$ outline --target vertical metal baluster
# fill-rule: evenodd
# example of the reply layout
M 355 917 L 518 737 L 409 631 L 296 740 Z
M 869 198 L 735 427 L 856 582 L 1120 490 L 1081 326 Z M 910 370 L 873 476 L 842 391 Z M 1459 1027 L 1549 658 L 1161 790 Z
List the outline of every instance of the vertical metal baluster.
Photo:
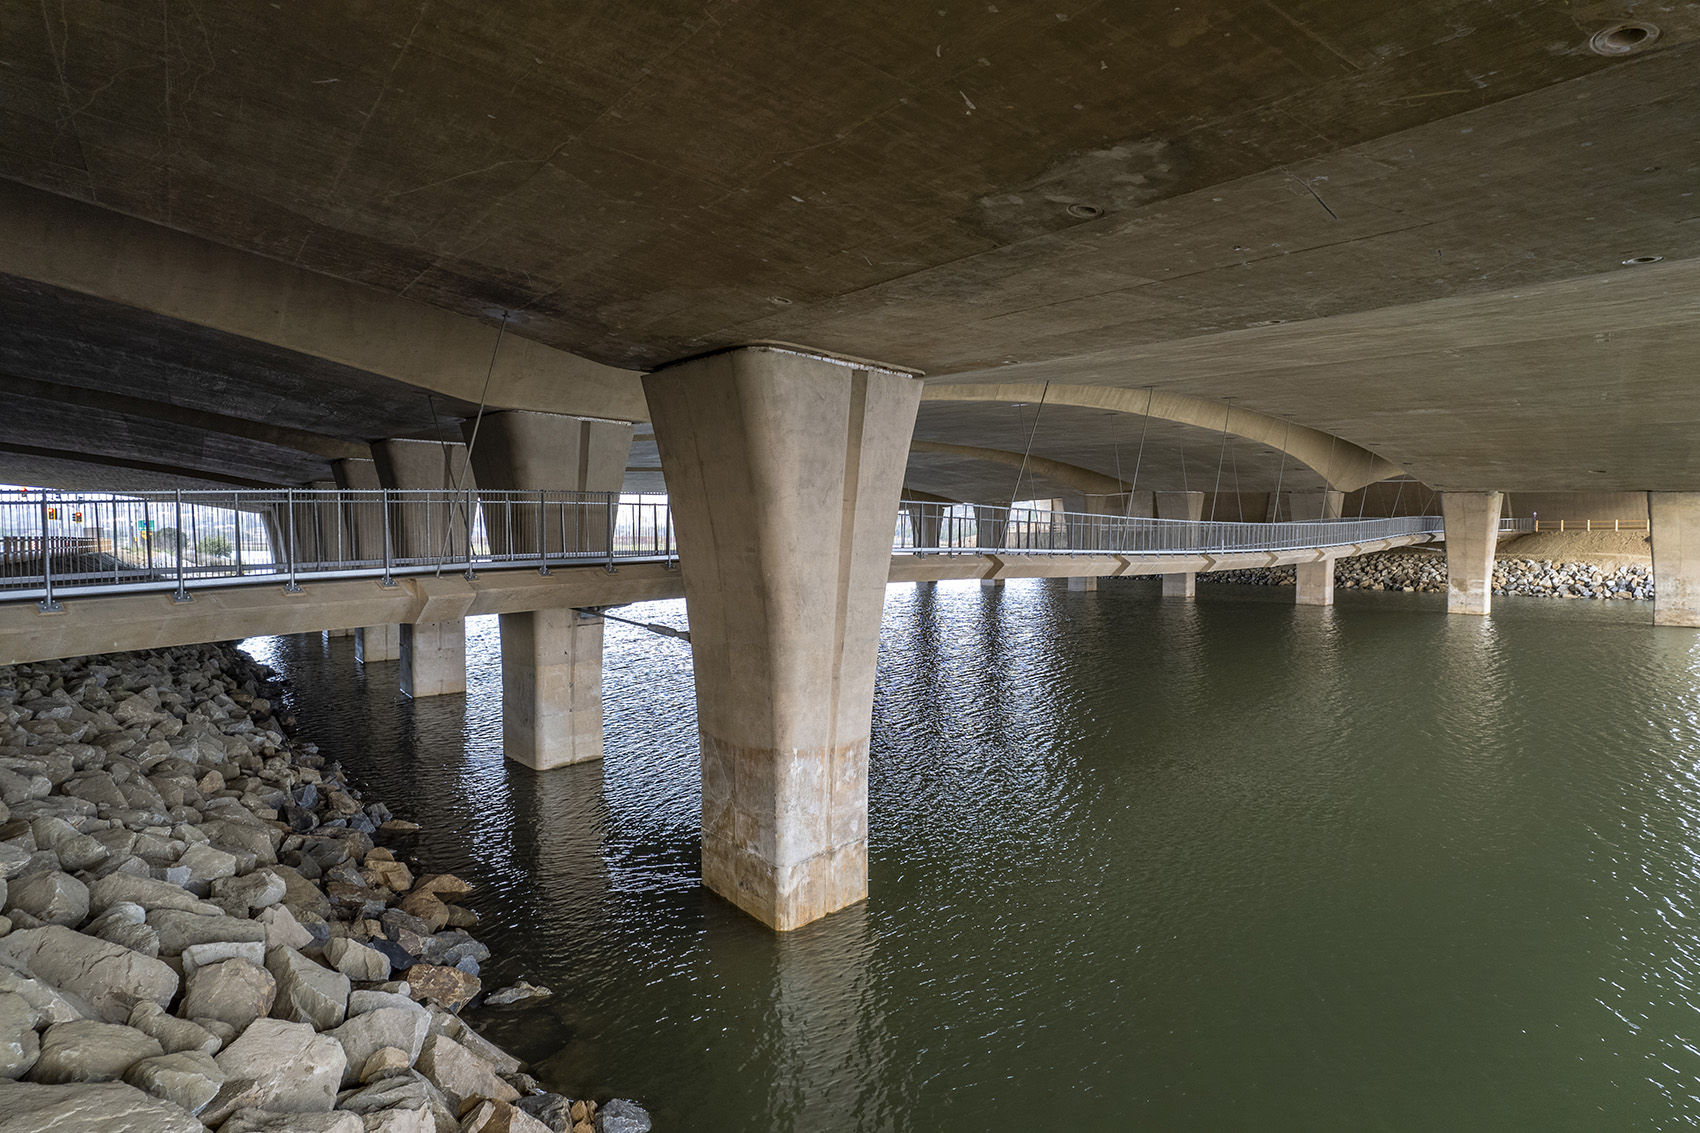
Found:
M 240 492 L 236 492 L 233 497 L 234 513 L 235 545 L 235 571 L 237 579 L 244 576 L 243 543 L 244 514 L 240 508 Z
M 296 527 L 294 505 L 294 489 L 286 489 L 286 509 L 288 516 L 287 549 L 288 567 L 288 581 L 284 589 L 284 593 L 300 593 L 301 589 L 296 582 Z
M 389 503 L 390 493 L 388 489 L 379 492 L 379 503 L 381 519 L 382 539 L 383 575 L 380 584 L 381 588 L 392 588 L 397 585 L 392 576 L 392 548 Z
M 607 561 L 604 569 L 609 573 L 616 573 L 617 569 L 614 562 L 615 550 L 615 536 L 617 519 L 618 499 L 618 493 L 606 493 L 605 496 L 609 501 L 607 509 L 608 518 L 607 523 Z
M 146 572 L 149 580 L 153 580 L 154 564 L 154 537 L 155 533 L 151 516 L 151 500 L 144 498 L 143 503 L 143 526 Z
M 539 490 L 537 545 L 539 557 L 539 574 L 546 576 L 550 575 L 547 557 L 546 531 L 547 525 L 546 518 L 547 514 L 546 495 L 546 490 Z
M 183 542 L 185 538 L 182 523 L 182 510 L 181 489 L 174 492 L 174 535 L 172 541 L 176 564 L 176 589 L 173 595 L 173 602 L 184 603 L 192 600 L 185 587 L 183 558 L 184 554 Z
M 42 556 L 42 570 L 44 586 L 44 597 L 37 603 L 38 611 L 52 613 L 61 612 L 62 608 L 59 602 L 54 598 L 51 568 L 51 560 L 49 538 L 47 493 L 43 492 L 39 506 Z
M 465 528 L 466 550 L 466 562 L 463 577 L 470 581 L 474 580 L 478 577 L 473 569 L 474 502 L 473 497 L 473 489 L 466 488 L 466 519 Z

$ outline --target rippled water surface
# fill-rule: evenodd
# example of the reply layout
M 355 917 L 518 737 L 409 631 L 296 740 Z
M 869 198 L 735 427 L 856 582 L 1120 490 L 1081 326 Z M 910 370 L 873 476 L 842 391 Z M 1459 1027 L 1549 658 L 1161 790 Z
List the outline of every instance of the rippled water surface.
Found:
M 1094 594 L 1034 580 L 995 591 L 953 583 L 889 589 L 873 726 L 870 901 L 789 936 L 774 936 L 698 886 L 698 793 L 688 645 L 612 624 L 607 631 L 607 760 L 540 775 L 503 763 L 496 619 L 469 623 L 469 694 L 411 702 L 398 696 L 396 664 L 355 665 L 351 639 L 255 638 L 246 647 L 287 674 L 304 733 L 400 815 L 424 823 L 418 858 L 478 882 L 488 988 L 523 975 L 558 992 L 540 1006 L 475 1011 L 477 1022 L 563 1093 L 639 1097 L 665 1130 L 1597 1130 L 1700 1125 L 1700 633 L 1651 627 L 1645 604 L 1502 599 L 1492 620 L 1445 617 L 1439 595 L 1342 594 L 1335 610 L 1294 609 L 1289 592 L 1202 585 L 1197 603 L 1160 600 L 1152 583 L 1108 583 Z M 629 616 L 684 625 L 682 601 L 631 608 Z

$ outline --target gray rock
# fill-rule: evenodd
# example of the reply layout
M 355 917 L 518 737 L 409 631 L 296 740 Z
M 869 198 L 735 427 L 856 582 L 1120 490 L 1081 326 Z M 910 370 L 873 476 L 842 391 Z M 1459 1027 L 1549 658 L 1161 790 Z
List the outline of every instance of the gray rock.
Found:
M 411 1070 L 404 1074 L 385 1078 L 339 1098 L 339 1108 L 355 1113 L 367 1115 L 393 1110 L 427 1108 L 433 1119 L 436 1133 L 458 1133 L 459 1125 L 445 1098 L 422 1074 Z
M 41 1014 L 19 995 L 12 993 L 0 993 L 0 1078 L 14 1080 L 23 1076 L 35 1065 L 40 1053 L 39 1041 L 34 1029 L 40 1021 Z
M 277 996 L 271 1012 L 274 1017 L 294 1022 L 307 1023 L 322 1031 L 336 1027 L 344 1021 L 351 989 L 349 978 L 339 972 L 325 968 L 293 949 L 280 947 L 271 950 L 265 957 L 266 966 L 276 980 Z
M 0 993 L 15 994 L 26 1001 L 37 1017 L 36 1026 L 96 1017 L 94 1008 L 79 997 L 62 992 L 48 984 L 33 977 L 21 963 L 8 957 L 0 957 Z
M 87 1004 L 99 1018 L 113 1023 L 126 1021 L 135 1003 L 148 1000 L 164 1006 L 176 995 L 180 978 L 167 964 L 123 947 L 57 926 L 15 931 L 0 940 L 0 961 L 10 958 L 24 965 L 32 976 Z
M 552 996 L 553 992 L 546 987 L 533 985 L 522 979 L 514 985 L 488 994 L 483 1001 L 486 1006 L 503 1006 Z
M 596 1133 L 650 1133 L 652 1126 L 650 1117 L 645 1110 L 634 1102 L 624 1099 L 613 1099 L 597 1109 L 595 1121 Z
M 467 1111 L 461 1119 L 461 1133 L 549 1133 L 548 1128 L 529 1114 L 508 1102 L 492 1100 L 481 1100 L 468 1103 Z
M 540 1092 L 523 1098 L 516 1103 L 516 1107 L 539 1121 L 554 1133 L 568 1133 L 573 1124 L 570 1114 L 572 1100 L 561 1095 L 548 1092 Z
M 371 989 L 364 989 L 351 992 L 348 1005 L 347 1016 L 352 1018 L 382 1007 L 390 1007 L 425 1012 L 427 1009 L 403 993 Z
M 130 1066 L 123 1076 L 126 1082 L 154 1096 L 177 1105 L 190 1114 L 197 1114 L 209 1104 L 222 1086 L 225 1075 L 210 1055 L 201 1051 L 171 1053 L 143 1059 Z
M 352 981 L 375 982 L 388 979 L 390 972 L 390 961 L 379 952 L 360 943 L 346 938 L 338 937 L 331 940 L 325 947 L 325 958 Z
M 29 1076 L 33 1081 L 45 1084 L 112 1081 L 121 1078 L 127 1069 L 139 1060 L 160 1055 L 163 1051 L 158 1041 L 139 1031 L 121 1024 L 81 1020 L 49 1026 L 41 1035 L 40 1056 Z
M 15 841 L 0 842 L 0 878 L 9 879 L 18 875 L 28 863 L 32 852 Z
M 236 1111 L 220 1128 L 220 1133 L 364 1133 L 365 1128 L 360 1117 L 351 1113 L 340 1111 L 310 1114 L 282 1112 L 253 1108 Z
M 178 1107 L 121 1082 L 64 1085 L 8 1084 L 0 1087 L 0 1133 L 207 1133 L 204 1125 Z
M 244 959 L 254 964 L 263 966 L 265 959 L 265 944 L 260 941 L 223 941 L 191 945 L 185 948 L 180 955 L 185 979 L 198 968 L 232 959 Z
M 257 1108 L 296 1113 L 331 1111 L 347 1063 L 342 1045 L 329 1036 L 316 1034 L 309 1025 L 266 1019 L 256 1021 L 215 1059 L 227 1077 L 222 1090 L 201 1116 L 208 1125 L 216 1125 L 240 1108 Z
M 161 955 L 171 956 L 180 955 L 185 948 L 195 944 L 252 941 L 265 942 L 265 926 L 257 922 L 220 915 L 204 916 L 172 909 L 158 909 L 148 912 L 148 923 L 159 934 Z
M 324 1033 L 340 1043 L 345 1052 L 347 1063 L 343 1086 L 353 1086 L 358 1080 L 359 1073 L 373 1053 L 384 1047 L 394 1047 L 406 1052 L 409 1066 L 417 1060 L 429 1034 L 430 1018 L 423 1011 L 389 1007 L 383 1007 L 363 1013 Z
M 213 880 L 233 877 L 237 871 L 238 860 L 235 855 L 208 845 L 198 845 L 187 849 L 175 864 L 180 868 L 187 868 L 190 872 L 190 887 L 209 886 Z M 200 888 L 193 888 L 196 893 Z
M 268 1014 L 275 1000 L 276 982 L 264 967 L 244 959 L 230 959 L 194 969 L 186 975 L 187 990 L 179 1013 L 190 1018 L 208 1018 L 221 1020 L 241 1032 L 257 1019 Z
M 162 881 L 125 874 L 113 874 L 100 878 L 89 886 L 91 912 L 100 914 L 119 902 L 134 903 L 149 912 L 159 909 L 176 909 L 192 913 L 215 915 L 222 911 L 217 905 L 200 900 L 179 886 Z
M 63 872 L 41 872 L 9 883 L 8 911 L 23 911 L 44 923 L 74 927 L 81 925 L 87 918 L 90 906 L 89 889 L 83 882 Z
M 212 896 L 220 901 L 240 903 L 248 911 L 267 908 L 280 904 L 286 892 L 286 885 L 282 877 L 267 868 L 239 877 L 225 877 L 212 881 L 211 888 Z
M 461 1103 L 470 1098 L 479 1097 L 506 1102 L 518 1101 L 519 1093 L 499 1076 L 491 1067 L 453 1039 L 443 1035 L 432 1034 L 425 1041 L 416 1060 L 416 1068 L 442 1092 L 452 1108 L 459 1110 Z
M 421 1104 L 416 1106 L 382 1110 L 367 1114 L 363 1117 L 365 1133 L 438 1133 L 437 1119 L 429 1105 Z
M 262 910 L 256 919 L 266 926 L 266 946 L 268 950 L 278 947 L 286 947 L 298 950 L 306 948 L 313 944 L 315 938 L 297 919 L 286 905 L 275 905 Z
M 154 1003 L 146 1002 L 135 1005 L 127 1024 L 157 1039 L 167 1054 L 183 1052 L 198 1052 L 210 1055 L 216 1054 L 224 1044 L 224 1039 L 190 1020 L 176 1018 Z

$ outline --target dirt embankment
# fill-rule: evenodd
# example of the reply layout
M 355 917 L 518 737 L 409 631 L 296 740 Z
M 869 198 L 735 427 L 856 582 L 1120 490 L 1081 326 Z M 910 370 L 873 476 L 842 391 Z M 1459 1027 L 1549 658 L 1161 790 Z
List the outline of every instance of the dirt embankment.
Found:
M 1651 547 L 1647 531 L 1578 531 L 1550 532 L 1545 531 L 1503 540 L 1498 546 L 1496 559 L 1528 559 L 1558 563 L 1581 562 L 1617 566 L 1651 562 Z

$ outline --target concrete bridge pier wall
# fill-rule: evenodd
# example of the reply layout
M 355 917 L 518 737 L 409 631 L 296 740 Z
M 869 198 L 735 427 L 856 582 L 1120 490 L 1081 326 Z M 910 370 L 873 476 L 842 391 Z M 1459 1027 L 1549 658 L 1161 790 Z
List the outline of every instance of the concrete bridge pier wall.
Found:
M 1655 584 L 1654 625 L 1700 626 L 1700 492 L 1648 492 L 1647 497 Z
M 603 620 L 565 609 L 500 615 L 503 703 L 503 744 L 505 757 L 538 770 L 600 759 L 603 753 L 602 680 Z M 619 493 L 623 482 L 633 431 L 632 424 L 534 412 L 504 411 L 484 416 L 470 458 L 481 489 L 489 493 L 564 490 L 593 493 Z M 602 505 L 558 508 L 493 499 L 482 504 L 493 553 L 528 558 L 538 552 L 540 537 L 550 550 L 606 550 L 608 510 Z M 472 423 L 466 423 L 465 434 L 472 441 Z
M 1285 515 L 1278 515 L 1279 520 L 1298 521 L 1341 518 L 1345 493 L 1334 490 L 1315 490 L 1311 491 L 1293 491 L 1284 493 Z
M 346 534 L 349 555 L 358 562 L 382 564 L 384 556 L 384 505 L 375 499 L 343 503 L 341 521 Z M 396 660 L 399 655 L 399 626 L 355 627 L 357 661 Z M 382 489 L 374 459 L 349 459 L 334 460 L 331 467 L 336 488 L 346 491 L 376 492 Z M 372 640 L 363 648 L 364 630 L 371 633 Z
M 922 385 L 906 375 L 772 348 L 750 347 L 690 360 L 648 375 L 644 382 L 674 513 L 691 628 L 701 744 L 704 884 L 771 927 L 789 931 L 866 898 L 867 890 L 867 765 L 878 636 L 901 484 Z
M 1299 605 L 1333 606 L 1334 602 L 1335 561 L 1334 557 L 1326 557 L 1316 562 L 1296 564 L 1297 575 L 1294 601 Z
M 1204 493 L 1200 491 L 1160 491 L 1153 493 L 1156 519 L 1200 521 L 1203 514 Z M 1196 594 L 1196 572 L 1187 572 L 1175 574 L 1163 574 L 1162 579 L 1162 595 L 1166 597 L 1192 599 Z
M 445 493 L 440 504 L 397 504 L 390 509 L 389 520 L 393 553 L 398 560 L 446 561 L 451 567 L 467 553 L 464 489 L 476 489 L 463 445 L 405 439 L 388 439 L 371 446 L 381 487 L 393 490 L 427 490 Z M 464 617 L 441 622 L 399 626 L 397 641 L 402 691 L 413 697 L 465 692 L 465 632 Z M 463 492 L 451 495 L 458 485 Z
M 1448 576 L 1448 613 L 1486 616 L 1491 610 L 1493 558 L 1497 543 L 1503 494 L 1496 492 L 1442 492 L 1441 497 Z

